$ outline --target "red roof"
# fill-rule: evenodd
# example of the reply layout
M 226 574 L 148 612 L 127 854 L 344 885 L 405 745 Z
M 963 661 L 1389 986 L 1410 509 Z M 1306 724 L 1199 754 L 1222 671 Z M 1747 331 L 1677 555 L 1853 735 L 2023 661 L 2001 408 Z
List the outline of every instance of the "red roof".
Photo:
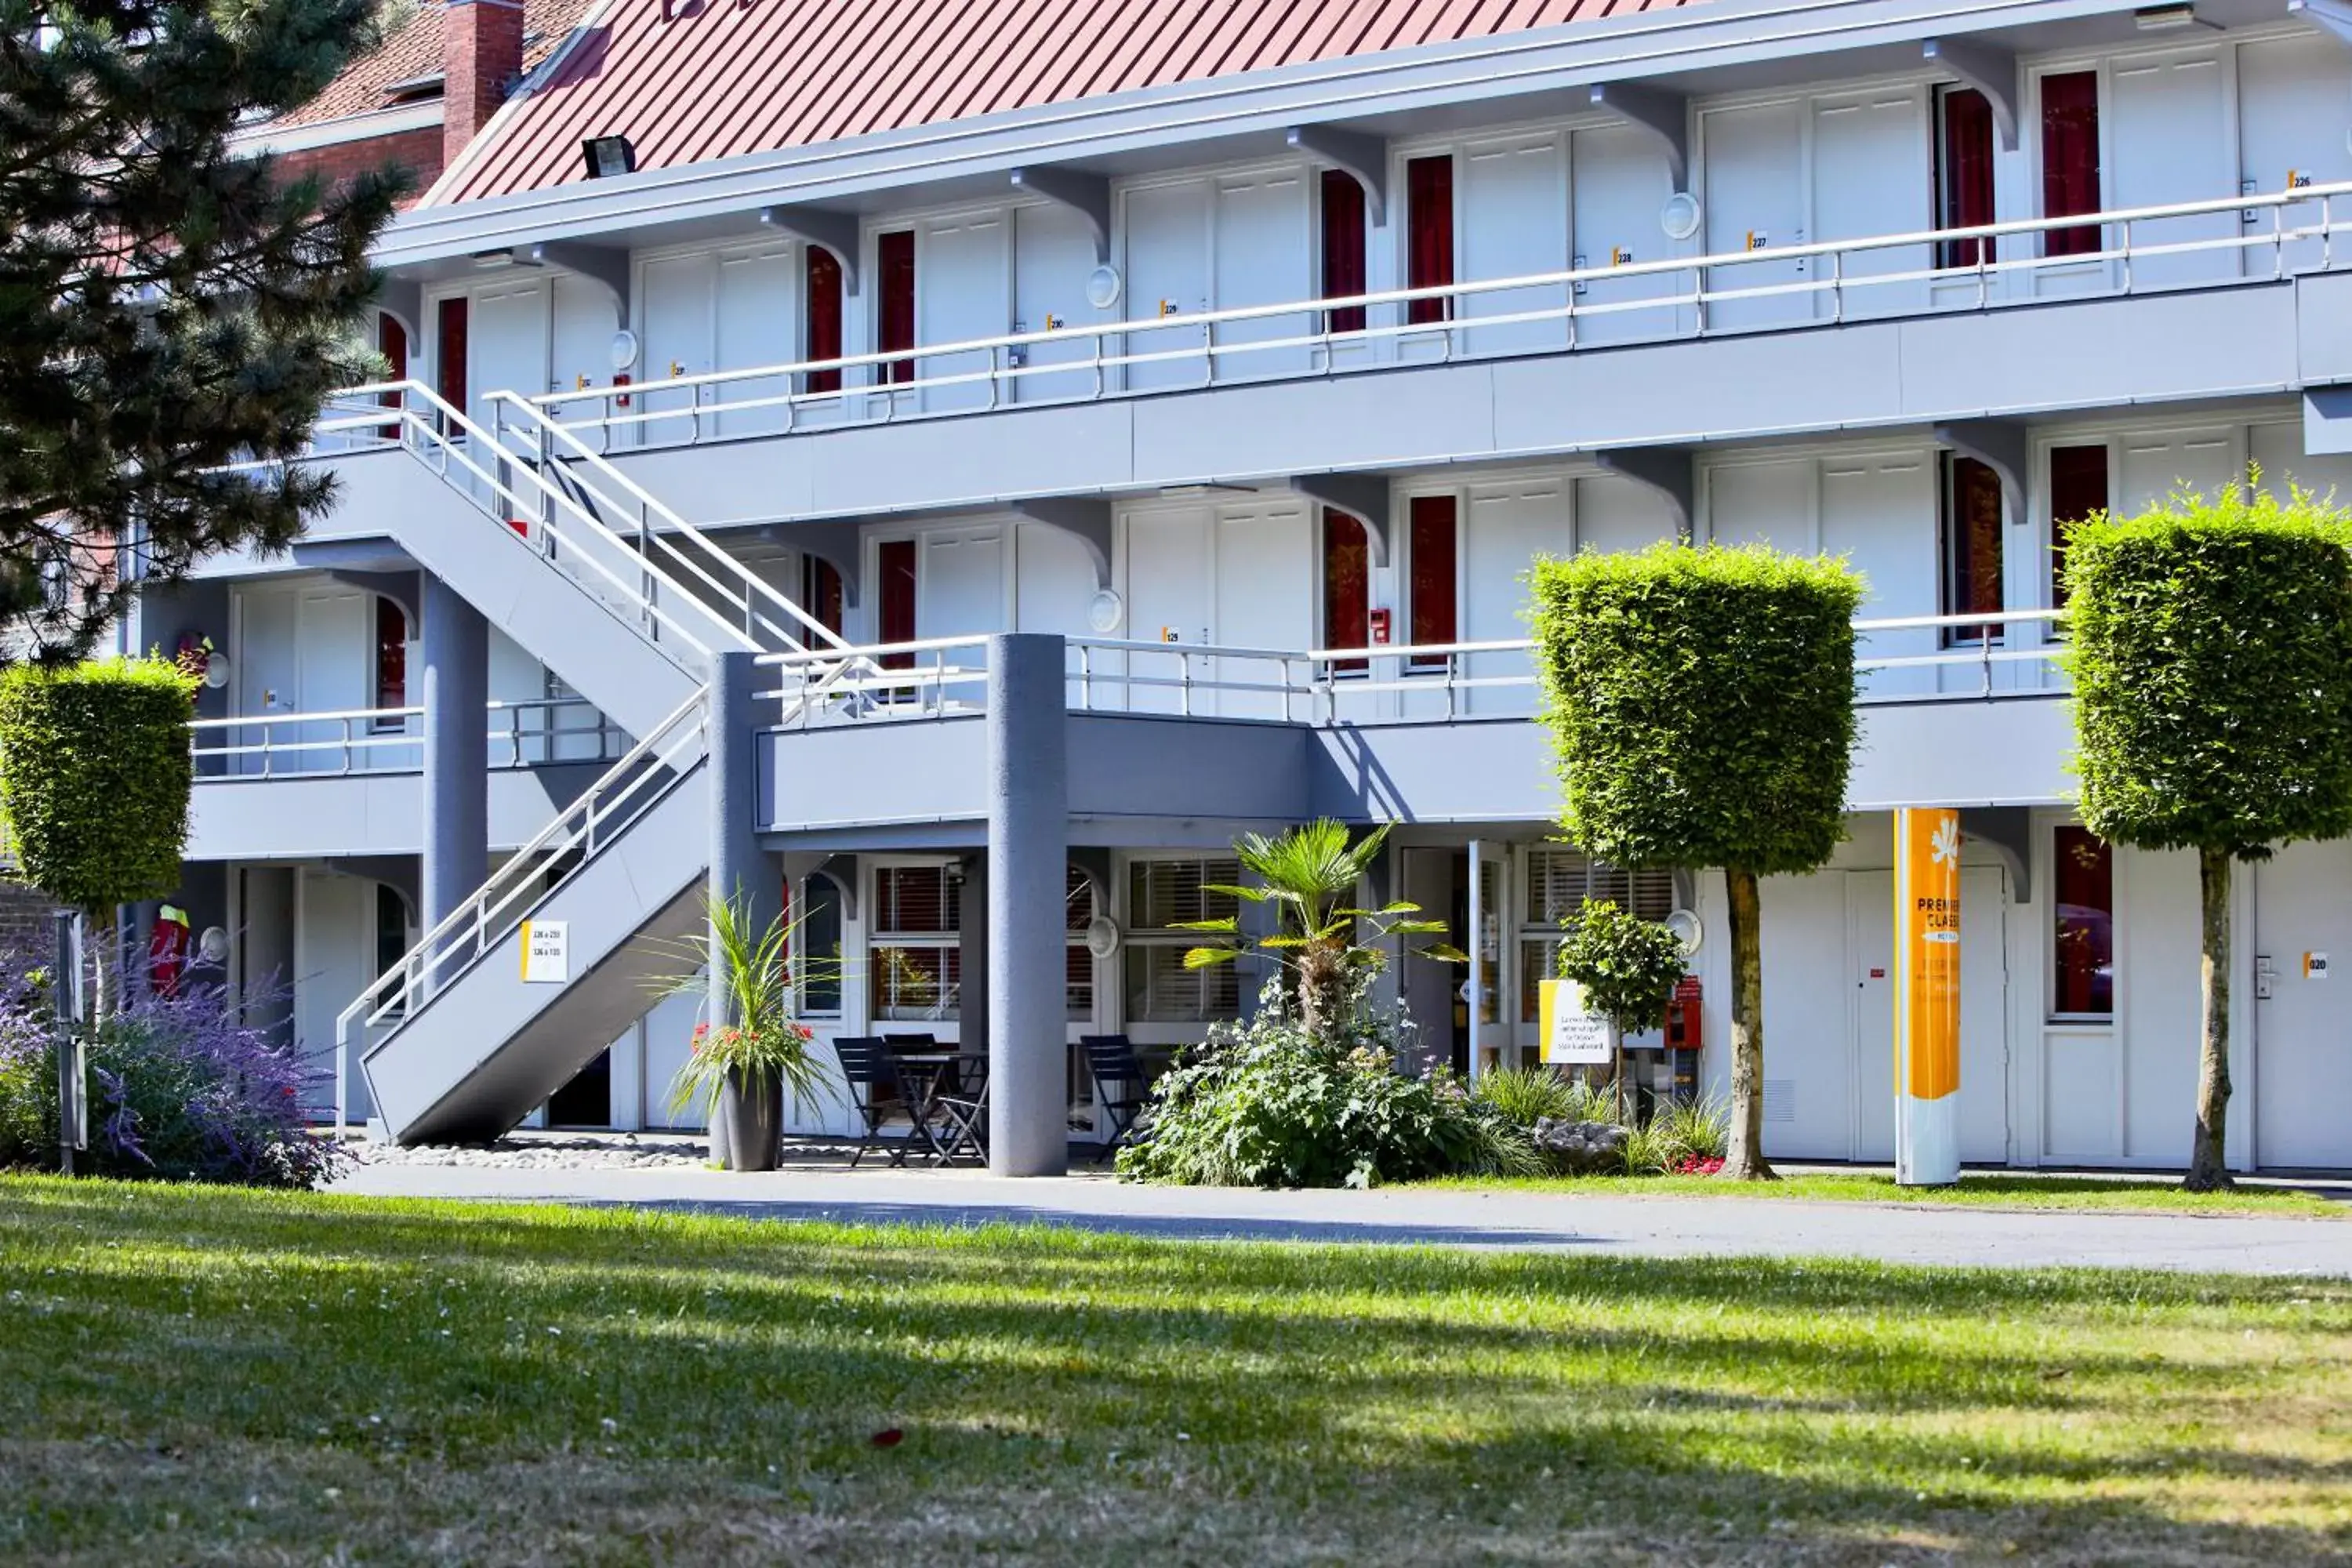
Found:
M 627 133 L 640 169 L 663 168 L 1279 67 L 1674 8 L 1697 0 L 669 0 L 674 19 L 664 20 L 665 0 L 611 0 L 544 82 L 493 129 L 434 205 L 514 194 L 583 179 L 582 140 L 597 134 Z
M 439 98 L 446 5 L 438 0 L 426 0 L 403 15 L 391 15 L 380 47 L 352 60 L 318 96 L 269 123 L 270 130 L 330 121 L 385 109 L 412 97 L 386 90 L 400 84 L 414 83 L 413 99 L 430 100 Z M 524 70 L 528 72 L 544 60 L 576 26 L 589 0 L 526 0 Z

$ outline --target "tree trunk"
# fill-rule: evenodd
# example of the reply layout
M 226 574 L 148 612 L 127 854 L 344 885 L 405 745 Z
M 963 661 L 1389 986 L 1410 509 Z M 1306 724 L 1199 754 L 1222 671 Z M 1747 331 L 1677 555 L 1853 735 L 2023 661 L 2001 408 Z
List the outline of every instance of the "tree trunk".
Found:
M 2231 930 L 2230 921 L 2231 858 L 2227 851 L 2207 847 L 2200 850 L 2202 938 L 2200 994 L 2202 1016 L 2200 1075 L 2191 1158 L 2184 1186 L 2190 1191 L 2217 1191 L 2232 1185 L 2225 1157 L 2226 1111 L 2231 1094 L 2229 1069 Z
M 1763 1118 L 1763 1026 L 1761 1000 L 1760 897 L 1758 878 L 1750 868 L 1726 868 L 1729 908 L 1728 929 L 1731 953 L 1732 1028 L 1731 1032 L 1732 1116 L 1722 1176 L 1730 1180 L 1760 1181 L 1778 1180 L 1761 1151 Z

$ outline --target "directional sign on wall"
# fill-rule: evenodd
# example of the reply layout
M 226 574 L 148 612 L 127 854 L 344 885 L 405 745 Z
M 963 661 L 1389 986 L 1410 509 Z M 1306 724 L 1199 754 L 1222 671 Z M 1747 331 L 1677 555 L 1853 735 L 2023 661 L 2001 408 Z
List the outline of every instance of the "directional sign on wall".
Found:
M 525 921 L 521 927 L 521 980 L 533 984 L 567 984 L 569 979 L 568 945 L 568 921 Z

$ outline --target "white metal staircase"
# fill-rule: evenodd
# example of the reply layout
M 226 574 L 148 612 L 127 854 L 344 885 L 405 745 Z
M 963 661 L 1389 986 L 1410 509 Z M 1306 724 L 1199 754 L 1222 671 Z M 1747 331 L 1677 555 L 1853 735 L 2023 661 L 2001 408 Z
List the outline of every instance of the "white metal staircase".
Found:
M 733 649 L 808 657 L 845 644 L 529 403 L 493 394 L 488 429 L 412 381 L 352 389 L 320 431 L 382 442 L 388 431 L 467 504 L 397 520 L 394 536 L 413 556 L 640 739 L 614 766 L 343 1011 L 337 1023 L 337 1122 L 348 1110 L 347 1068 L 357 1047 L 374 1113 L 401 1142 L 490 1137 L 509 1130 L 695 965 L 685 940 L 702 920 L 696 893 L 709 865 L 708 685 L 713 652 Z M 570 974 L 561 983 L 526 983 L 521 959 L 526 921 L 563 921 Z M 820 676 L 802 700 L 820 700 L 829 682 Z

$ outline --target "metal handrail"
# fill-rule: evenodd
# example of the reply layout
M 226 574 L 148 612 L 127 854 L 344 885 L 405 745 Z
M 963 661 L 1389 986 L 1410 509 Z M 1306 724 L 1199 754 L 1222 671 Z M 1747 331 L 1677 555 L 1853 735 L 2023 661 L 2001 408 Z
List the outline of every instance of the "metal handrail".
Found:
M 706 665 L 714 647 L 756 647 L 699 597 L 677 585 L 530 461 L 421 383 L 411 380 L 373 384 L 335 393 L 332 403 L 352 405 L 352 413 L 316 426 L 318 433 L 376 431 L 394 425 L 401 434 L 392 438 L 502 528 L 518 521 L 537 526 L 543 537 L 533 545 L 542 563 L 561 570 L 558 562 L 583 564 L 621 596 L 633 611 L 657 626 Z M 599 544 L 624 557 L 636 556 L 639 572 L 702 617 L 701 636 L 666 606 L 646 584 L 632 584 L 597 558 Z M 523 515 L 501 520 L 483 506 L 479 497 L 450 476 L 453 463 Z M 475 445 L 491 464 L 521 477 L 538 495 L 537 507 L 467 448 Z M 585 536 L 557 551 L 566 541 L 555 520 L 559 511 Z M 401 401 L 389 406 L 372 400 L 394 395 Z M 469 439 L 462 444 L 446 433 L 454 428 Z
M 426 715 L 422 706 L 257 714 L 190 721 L 191 755 L 199 764 L 237 757 L 261 757 L 261 772 L 200 774 L 200 783 L 246 782 L 275 778 L 274 759 L 279 755 L 325 752 L 343 752 L 342 766 L 332 770 L 301 770 L 299 777 L 320 777 L 367 770 L 353 767 L 353 753 L 393 748 L 418 749 L 423 736 L 408 724 Z M 493 719 L 485 739 L 506 747 L 507 759 L 491 766 L 519 768 L 559 762 L 609 761 L 614 753 L 614 742 L 626 738 L 622 731 L 583 697 L 488 701 L 484 707 Z M 593 739 L 597 749 L 594 757 L 524 759 L 525 742 L 572 742 Z M 341 739 L 279 741 L 268 732 L 287 726 L 340 725 Z M 213 734 L 236 734 L 261 731 L 259 741 L 208 746 L 201 742 Z M 587 712 L 596 717 L 593 726 L 561 727 L 553 721 L 560 712 Z
M 1202 361 L 1211 382 L 1220 357 L 1306 348 L 1327 351 L 1303 375 L 1330 374 L 1332 347 L 1383 338 L 1447 336 L 1458 333 L 1535 321 L 1566 321 L 1572 349 L 1577 319 L 1646 310 L 1695 309 L 1692 331 L 1706 333 L 1708 305 L 1831 292 L 1837 307 L 1823 325 L 1843 321 L 1846 290 L 1927 281 L 1976 282 L 1975 307 L 1989 306 L 1990 280 L 2017 272 L 2080 271 L 2105 262 L 2120 262 L 2128 292 L 2134 258 L 2272 248 L 2273 279 L 2287 274 L 2286 246 L 2316 238 L 2322 268 L 2333 266 L 2335 235 L 2334 201 L 2352 193 L 2352 181 L 2202 200 L 1625 263 L 1027 331 L 544 394 L 527 400 L 548 411 L 591 404 L 601 415 L 560 422 L 564 428 L 614 430 L 669 419 L 693 420 L 698 439 L 704 416 L 877 397 L 895 407 L 899 394 L 968 385 L 1004 386 L 1037 375 L 1092 376 L 1087 398 L 1112 395 L 1102 373 L 1127 365 Z M 1536 288 L 1563 289 L 1560 304 L 1475 318 L 1450 309 L 1442 321 L 1384 324 L 1239 342 L 1219 342 L 1219 328 L 1273 320 L 1433 300 L 1452 302 Z M 1989 259 L 1965 263 L 1855 274 L 1843 259 L 1874 251 L 1957 245 L 2095 226 L 2116 229 L 2118 244 L 2085 253 Z M 982 353 L 986 368 L 852 387 L 845 374 L 839 391 L 796 392 L 705 405 L 702 388 Z M 2182 217 L 2271 213 L 2269 227 L 2188 241 L 2136 243 L 2133 227 Z M 1706 274 L 1775 263 L 1803 263 L 1826 258 L 1838 261 L 1826 276 L 1735 289 L 1709 289 Z M 1693 275 L 1692 290 L 1628 300 L 1578 301 L 1579 291 L 1591 283 Z M 1202 335 L 1197 346 L 1126 353 L 1128 339 L 1195 329 Z M 643 401 L 666 393 L 689 394 L 687 406 L 614 414 L 614 399 Z M 1090 344 L 1089 357 L 1037 363 L 1028 351 L 1058 344 Z M 2320 207 L 2317 224 L 2288 225 L 2286 209 L 2315 202 Z M 1103 341 L 1120 339 L 1122 353 L 1105 354 Z

